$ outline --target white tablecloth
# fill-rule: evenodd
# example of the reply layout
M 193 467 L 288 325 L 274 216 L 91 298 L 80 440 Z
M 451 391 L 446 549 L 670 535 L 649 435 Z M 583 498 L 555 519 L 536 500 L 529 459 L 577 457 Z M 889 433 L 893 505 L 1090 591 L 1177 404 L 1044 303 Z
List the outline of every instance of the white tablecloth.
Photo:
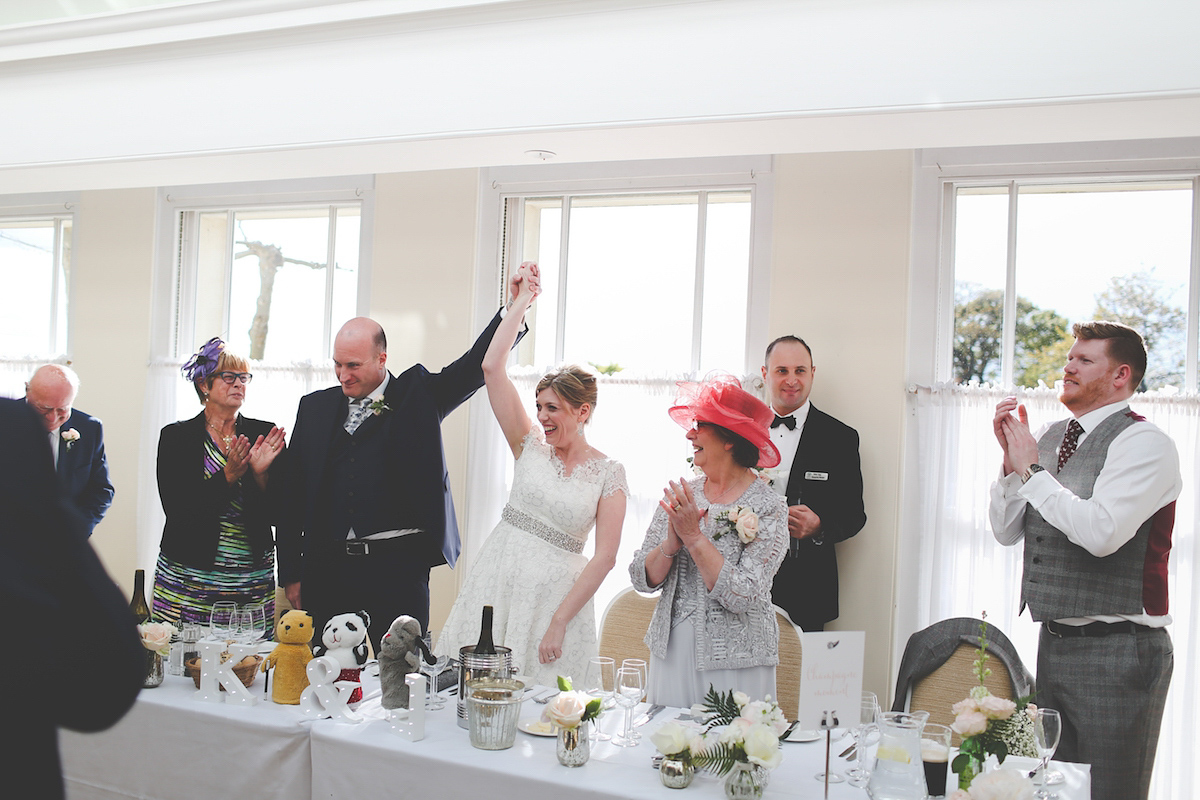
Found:
M 60 746 L 68 800 L 113 800 L 117 798 L 144 798 L 150 800 L 184 800 L 192 798 L 252 797 L 256 799 L 302 800 L 311 796 L 310 727 L 295 706 L 277 706 L 265 698 L 253 707 L 197 702 L 192 679 L 167 675 L 162 686 L 142 691 L 130 712 L 113 729 L 92 735 L 61 731 Z M 263 681 L 261 676 L 252 688 L 262 698 Z
M 427 714 L 426 739 L 413 743 L 397 737 L 380 717 L 355 724 L 330 720 L 310 722 L 293 706 L 277 706 L 266 700 L 253 707 L 198 702 L 190 679 L 168 676 L 162 687 L 143 691 L 129 714 L 115 727 L 99 734 L 62 733 L 60 740 L 69 800 L 111 800 L 134 797 L 155 800 L 210 800 L 221 797 L 340 800 L 359 798 L 455 798 L 498 797 L 507 800 L 582 798 L 723 798 L 721 780 L 699 774 L 686 795 L 664 788 L 649 763 L 655 752 L 646 735 L 679 712 L 664 712 L 642 728 L 643 742 L 635 748 L 620 748 L 605 741 L 595 744 L 590 762 L 576 770 L 560 766 L 555 755 L 555 739 L 518 733 L 513 749 L 488 752 L 471 747 L 467 730 L 457 727 L 453 697 L 444 710 Z M 766 797 L 822 799 L 823 787 L 813 776 L 822 770 L 825 749 L 824 741 L 784 744 L 784 762 L 772 774 Z M 1061 800 L 1089 800 L 1090 776 L 1086 765 L 1056 764 L 1068 779 L 1058 790 Z M 865 800 L 866 791 L 843 783 L 830 785 L 831 800 Z M 376 685 L 367 684 L 367 697 L 360 709 L 370 716 L 382 717 Z M 615 710 L 604 717 L 605 730 L 618 730 L 623 715 Z M 527 699 L 522 718 L 536 718 L 542 707 Z M 1034 761 L 1012 758 L 1005 765 L 1029 770 Z M 832 770 L 843 773 L 851 764 L 834 757 Z M 834 744 L 833 753 L 842 752 L 851 741 L 847 736 Z

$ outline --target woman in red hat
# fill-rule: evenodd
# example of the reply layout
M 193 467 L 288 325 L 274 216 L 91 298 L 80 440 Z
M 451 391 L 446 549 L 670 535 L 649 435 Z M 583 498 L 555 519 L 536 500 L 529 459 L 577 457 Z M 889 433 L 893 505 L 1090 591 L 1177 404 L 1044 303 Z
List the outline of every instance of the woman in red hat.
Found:
M 735 690 L 756 698 L 774 695 L 779 633 L 771 600 L 772 581 L 788 547 L 787 510 L 782 497 L 761 480 L 754 468 L 778 466 L 780 455 L 768 436 L 772 412 L 765 404 L 742 389 L 732 376 L 711 376 L 699 384 L 682 384 L 669 416 L 684 428 L 693 448 L 693 464 L 704 473 L 702 477 L 670 483 L 630 569 L 634 587 L 643 592 L 662 591 L 645 639 L 651 652 L 647 696 L 650 702 L 685 708 L 702 701 L 710 685 L 719 691 Z

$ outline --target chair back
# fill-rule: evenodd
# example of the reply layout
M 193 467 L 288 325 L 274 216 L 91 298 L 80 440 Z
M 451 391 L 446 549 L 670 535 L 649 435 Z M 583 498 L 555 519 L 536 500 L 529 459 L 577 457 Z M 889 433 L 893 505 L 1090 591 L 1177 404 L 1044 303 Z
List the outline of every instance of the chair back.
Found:
M 954 720 L 955 716 L 951 710 L 952 705 L 968 697 L 972 688 L 979 684 L 973 670 L 977 650 L 966 643 L 959 645 L 948 659 L 930 674 L 914 683 L 908 709 L 914 711 L 923 710 L 929 713 L 929 722 L 949 726 Z M 1012 700 L 1016 700 L 1011 679 L 1007 669 L 998 658 L 989 658 L 986 665 L 991 671 L 983 683 L 994 696 Z M 960 745 L 961 738 L 956 732 L 953 737 L 954 746 Z
M 799 629 L 793 624 L 789 616 L 780 607 L 775 607 L 779 629 L 779 661 L 776 671 L 776 682 L 777 702 L 787 718 L 794 721 L 797 717 L 802 670 L 802 640 Z
M 599 654 L 613 658 L 618 666 L 627 658 L 639 658 L 649 663 L 650 657 L 648 648 L 643 641 L 657 602 L 657 597 L 643 595 L 628 587 L 614 597 L 605 610 L 601 621 L 599 643 Z

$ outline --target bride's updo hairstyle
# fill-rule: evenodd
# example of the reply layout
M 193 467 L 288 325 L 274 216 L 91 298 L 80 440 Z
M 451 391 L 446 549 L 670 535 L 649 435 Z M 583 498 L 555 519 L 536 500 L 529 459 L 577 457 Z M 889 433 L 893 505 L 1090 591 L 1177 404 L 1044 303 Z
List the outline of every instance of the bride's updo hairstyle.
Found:
M 589 423 L 597 402 L 597 381 L 596 376 L 576 365 L 567 365 L 544 375 L 536 385 L 535 396 L 548 387 L 563 401 L 577 409 L 586 403 L 591 410 L 584 422 Z

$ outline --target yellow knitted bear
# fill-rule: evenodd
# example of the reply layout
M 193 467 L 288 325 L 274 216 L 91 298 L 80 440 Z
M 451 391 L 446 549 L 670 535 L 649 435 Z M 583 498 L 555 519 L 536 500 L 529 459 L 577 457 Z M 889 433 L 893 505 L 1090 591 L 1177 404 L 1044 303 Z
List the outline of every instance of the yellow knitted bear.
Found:
M 263 663 L 262 670 L 273 670 L 272 681 L 272 700 L 278 704 L 299 704 L 302 692 L 309 684 L 305 667 L 314 658 L 309 644 L 314 634 L 312 617 L 306 612 L 294 609 L 285 613 L 280 619 L 277 635 L 279 642 Z

